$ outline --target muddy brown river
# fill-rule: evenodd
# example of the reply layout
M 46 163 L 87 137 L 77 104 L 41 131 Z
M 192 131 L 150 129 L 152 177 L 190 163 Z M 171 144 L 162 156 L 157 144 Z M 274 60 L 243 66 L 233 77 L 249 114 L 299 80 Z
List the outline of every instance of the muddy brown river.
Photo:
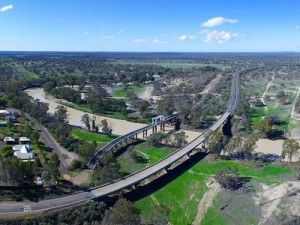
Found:
M 119 135 L 123 135 L 143 127 L 147 125 L 145 124 L 131 122 L 124 120 L 116 119 L 103 116 L 95 115 L 96 114 L 87 113 L 92 119 L 93 116 L 97 117 L 96 118 L 96 124 L 100 124 L 100 120 L 107 119 L 108 123 L 112 130 L 113 134 Z M 39 99 L 41 102 L 48 103 L 49 107 L 49 111 L 50 113 L 54 113 L 58 105 L 63 105 L 58 103 L 60 100 L 52 98 L 47 98 L 46 99 L 44 90 L 41 88 L 36 88 L 32 89 L 28 89 L 25 91 L 27 94 L 35 99 Z M 81 116 L 86 113 L 82 111 L 65 106 L 68 110 L 69 122 L 70 125 L 84 127 L 84 125 L 81 121 Z M 196 132 L 192 131 L 184 130 L 186 134 L 188 137 L 188 141 L 195 139 L 199 134 L 200 136 L 200 132 Z M 138 137 L 142 138 L 142 134 Z

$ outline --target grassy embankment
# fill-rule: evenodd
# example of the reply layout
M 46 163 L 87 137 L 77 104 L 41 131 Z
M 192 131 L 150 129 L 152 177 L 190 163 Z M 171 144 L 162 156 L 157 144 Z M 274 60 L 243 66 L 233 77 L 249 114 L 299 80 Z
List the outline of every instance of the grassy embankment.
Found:
M 117 137 L 118 136 L 112 135 L 110 138 L 108 135 L 104 134 L 91 132 L 77 129 L 73 129 L 72 131 L 72 135 L 80 140 L 90 142 L 96 141 L 98 143 L 107 143 L 111 141 Z
M 286 175 L 295 173 L 292 169 L 281 167 L 275 164 L 268 164 L 262 167 L 258 167 L 256 162 L 249 161 L 221 160 L 222 159 L 211 160 L 211 157 L 207 157 L 197 163 L 188 170 L 171 182 L 154 193 L 153 194 L 159 203 L 159 204 L 168 206 L 170 210 L 169 220 L 173 225 L 177 225 L 191 224 L 196 217 L 198 204 L 204 194 L 207 190 L 206 183 L 209 179 L 213 177 L 218 170 L 222 170 L 226 167 L 235 167 L 242 176 L 250 178 L 251 182 L 270 184 L 275 184 L 283 182 Z M 146 147 L 145 143 L 135 145 L 134 150 L 144 158 L 146 153 L 151 164 L 156 162 L 171 153 L 172 151 L 164 147 L 156 148 L 152 148 Z M 131 173 L 144 168 L 148 160 L 141 161 L 136 161 L 130 158 L 129 153 L 125 151 L 118 159 L 121 166 L 121 172 L 126 173 Z M 154 196 L 148 196 L 135 202 L 136 207 L 141 210 L 142 215 L 146 217 L 150 215 L 156 206 L 152 198 Z

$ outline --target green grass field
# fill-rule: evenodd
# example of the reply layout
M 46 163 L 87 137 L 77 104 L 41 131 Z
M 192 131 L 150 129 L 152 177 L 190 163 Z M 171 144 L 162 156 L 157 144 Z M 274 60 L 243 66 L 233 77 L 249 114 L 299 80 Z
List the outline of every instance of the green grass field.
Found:
M 121 88 L 116 89 L 113 93 L 113 96 L 116 97 L 126 97 L 126 94 L 131 91 L 136 92 L 134 93 L 140 92 L 144 89 L 145 89 L 146 86 L 139 86 L 135 85 L 131 85 L 126 88 L 123 87 Z
M 149 161 L 150 164 L 156 163 L 156 162 L 165 157 L 171 153 L 171 150 L 165 147 L 148 147 L 145 142 L 144 142 L 134 145 L 134 146 L 133 152 L 134 150 L 137 154 L 139 156 L 143 159 L 145 159 L 146 160 L 141 161 L 137 161 L 133 160 L 130 156 L 130 152 L 126 151 L 117 158 L 118 161 L 121 167 L 120 171 L 125 174 L 129 174 L 145 168 L 147 162 Z M 144 154 L 148 154 L 149 160 L 147 160 Z
M 255 182 L 261 182 L 267 184 L 275 184 L 283 182 L 286 175 L 294 174 L 294 170 L 287 168 L 280 167 L 279 165 L 273 164 L 269 164 L 264 167 L 257 168 L 255 162 L 227 160 L 229 161 L 221 160 L 212 160 L 207 157 L 196 164 L 189 170 L 185 172 L 179 177 L 153 194 L 161 205 L 166 205 L 170 210 L 169 221 L 174 225 L 184 225 L 191 224 L 195 218 L 197 213 L 198 204 L 207 189 L 205 182 L 209 180 L 218 170 L 222 170 L 226 167 L 236 167 L 241 176 L 250 177 Z M 148 196 L 134 203 L 136 207 L 141 210 L 142 215 L 147 217 L 155 207 L 154 201 L 152 200 L 151 196 Z M 209 209 L 209 215 L 213 217 L 217 215 L 215 210 L 211 211 Z M 202 224 L 231 224 L 229 223 L 211 223 L 211 220 Z M 252 221 L 250 217 L 248 221 Z
M 87 142 L 91 142 L 95 141 L 101 143 L 107 143 L 111 141 L 116 138 L 116 136 L 108 137 L 108 135 L 97 133 L 90 132 L 77 129 L 73 129 L 72 131 L 72 135 L 80 140 L 87 141 Z

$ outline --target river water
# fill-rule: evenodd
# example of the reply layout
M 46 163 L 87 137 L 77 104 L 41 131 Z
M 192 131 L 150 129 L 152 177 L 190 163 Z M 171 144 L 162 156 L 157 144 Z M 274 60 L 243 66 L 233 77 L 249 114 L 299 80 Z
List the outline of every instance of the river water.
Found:
M 113 134 L 120 135 L 124 135 L 130 132 L 146 126 L 146 124 L 137 123 L 131 122 L 124 120 L 116 119 L 103 116 L 95 115 L 96 114 L 87 113 L 91 119 L 94 115 L 96 118 L 96 124 L 100 124 L 100 120 L 107 119 L 109 125 L 112 130 Z M 27 94 L 35 99 L 39 99 L 41 102 L 48 103 L 49 107 L 49 111 L 50 113 L 54 113 L 56 109 L 57 106 L 61 105 L 63 105 L 58 103 L 59 100 L 52 98 L 47 98 L 46 99 L 44 90 L 41 88 L 36 88 L 32 89 L 28 89 L 25 91 Z M 65 106 L 68 110 L 69 122 L 70 125 L 84 127 L 84 125 L 81 121 L 81 116 L 87 112 L 85 112 Z M 192 131 L 184 130 L 186 134 L 188 137 L 188 141 L 190 141 L 197 137 L 201 133 Z M 142 134 L 140 134 L 138 138 L 142 138 Z

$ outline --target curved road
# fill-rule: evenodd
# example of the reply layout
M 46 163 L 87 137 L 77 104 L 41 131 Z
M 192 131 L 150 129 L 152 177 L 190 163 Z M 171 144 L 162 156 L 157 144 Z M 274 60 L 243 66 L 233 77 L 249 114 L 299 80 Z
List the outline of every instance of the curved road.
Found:
M 134 185 L 138 184 L 142 181 L 151 176 L 165 169 L 168 169 L 172 164 L 188 154 L 205 140 L 205 133 L 208 131 L 214 132 L 225 122 L 237 105 L 238 101 L 238 86 L 237 75 L 236 73 L 232 75 L 232 90 L 231 99 L 229 103 L 226 111 L 206 132 L 202 134 L 190 143 L 163 159 L 156 163 L 144 169 L 120 179 L 107 184 L 102 185 L 94 188 L 88 191 L 50 200 L 45 200 L 35 203 L 27 204 L 23 202 L 22 203 L 2 204 L 0 206 L 0 214 L 5 214 L 7 215 L 17 213 L 21 213 L 31 211 L 43 211 L 58 208 L 65 207 L 84 202 L 88 200 L 92 200 L 101 197 L 117 192 L 123 189 L 130 188 Z
M 165 120 L 161 121 L 157 121 L 157 123 L 155 124 L 151 124 L 134 131 L 131 132 L 125 135 L 119 137 L 110 142 L 100 149 L 91 159 L 88 163 L 87 166 L 89 169 L 94 170 L 101 157 L 103 156 L 103 154 L 109 151 L 110 151 L 119 144 L 121 144 L 128 139 L 132 138 L 136 135 L 143 132 L 144 131 L 150 130 L 152 128 L 161 124 L 162 123 L 169 121 L 175 118 L 176 118 L 177 114 L 175 115 L 169 116 L 163 119 Z

